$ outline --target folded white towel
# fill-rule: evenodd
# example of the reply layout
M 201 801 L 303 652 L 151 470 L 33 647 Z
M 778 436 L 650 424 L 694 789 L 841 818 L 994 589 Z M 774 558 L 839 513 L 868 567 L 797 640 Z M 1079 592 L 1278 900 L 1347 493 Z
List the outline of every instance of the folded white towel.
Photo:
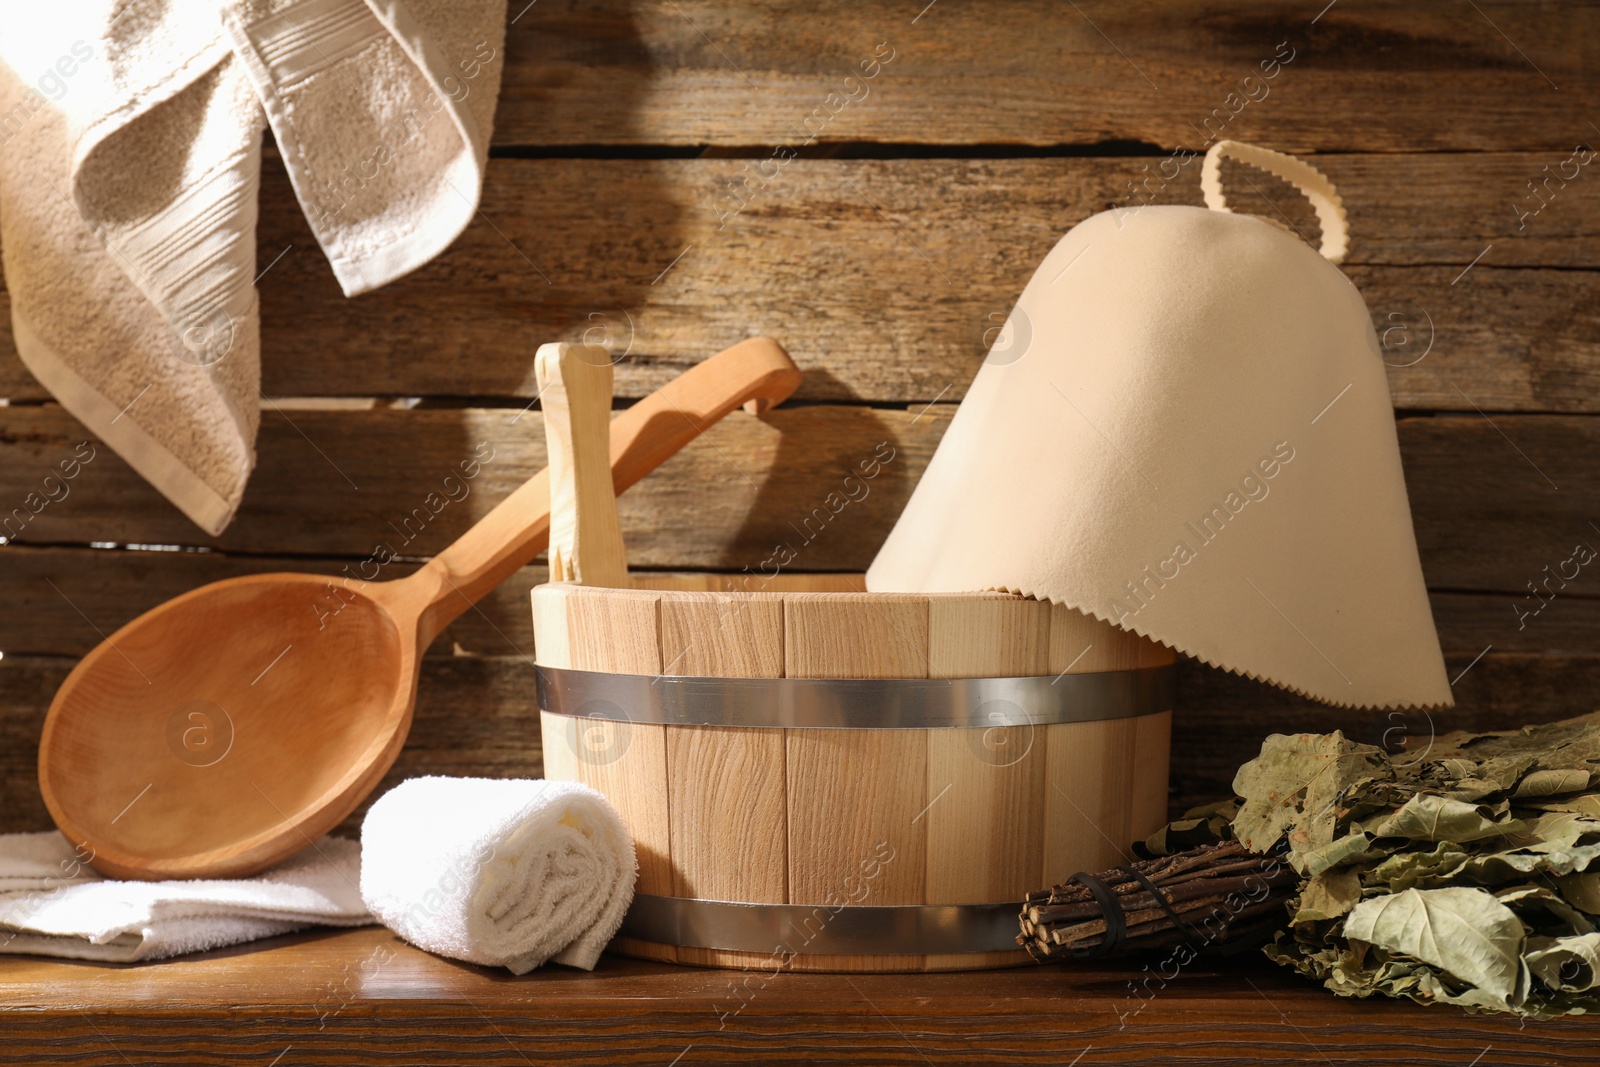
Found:
M 86 865 L 93 854 L 86 848 L 76 849 L 58 832 L 0 834 L 0 952 L 54 956 L 112 962 L 152 960 L 274 936 L 312 925 L 358 926 L 371 923 L 356 886 L 361 861 L 357 842 L 327 837 L 274 869 L 250 879 L 146 882 L 105 880 Z
M 255 226 L 263 128 L 269 125 L 296 193 L 346 295 L 365 292 L 413 270 L 444 249 L 475 216 L 502 64 L 506 0 L 77 0 L 70 4 L 9 4 L 0 25 L 0 221 L 15 340 L 22 360 L 55 398 L 202 528 L 217 534 L 234 515 L 253 464 L 260 398 Z
M 371 807 L 362 828 L 361 896 L 375 917 L 405 939 L 428 951 L 474 963 L 504 966 L 520 976 L 549 959 L 589 971 L 619 926 L 632 899 L 637 872 L 633 839 L 603 795 L 582 784 L 536 780 L 426 777 L 408 780 L 384 795 Z

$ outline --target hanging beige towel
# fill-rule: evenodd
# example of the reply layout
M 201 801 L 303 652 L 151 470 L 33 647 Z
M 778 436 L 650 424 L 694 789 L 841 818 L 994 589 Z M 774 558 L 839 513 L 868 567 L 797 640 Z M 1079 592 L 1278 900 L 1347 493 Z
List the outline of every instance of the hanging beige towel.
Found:
M 902 515 L 866 577 L 871 591 L 1007 590 L 1060 602 L 1219 666 L 1341 706 L 1445 706 L 1452 702 L 1417 555 L 1383 361 L 1366 305 L 1336 264 L 1345 252 L 1345 217 L 1337 195 L 1317 171 L 1294 158 L 1226 141 L 1209 152 L 1202 173 L 1209 208 L 1150 206 L 1095 215 L 1066 233 L 1030 280 Z M 1295 183 L 1310 197 L 1322 222 L 1322 255 L 1284 227 L 1229 211 L 1220 191 L 1219 159 L 1229 152 Z
M 70 4 L 18 5 L 0 23 L 0 236 L 17 352 L 59 401 L 202 528 L 215 535 L 232 520 L 251 470 L 261 402 L 255 232 L 262 132 L 269 123 L 294 189 L 346 295 L 364 293 L 422 265 L 452 242 L 476 212 L 501 68 L 506 0 L 87 0 Z

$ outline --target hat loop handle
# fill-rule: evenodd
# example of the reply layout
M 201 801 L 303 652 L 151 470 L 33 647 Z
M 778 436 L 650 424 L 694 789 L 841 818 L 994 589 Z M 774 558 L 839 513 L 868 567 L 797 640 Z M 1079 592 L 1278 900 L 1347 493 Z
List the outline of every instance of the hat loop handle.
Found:
M 1348 250 L 1348 231 L 1346 213 L 1340 197 L 1332 183 L 1316 168 L 1294 156 L 1242 142 L 1223 140 L 1211 146 L 1204 159 L 1201 176 L 1201 187 L 1207 206 L 1214 210 L 1231 212 L 1221 185 L 1220 163 L 1224 155 L 1272 174 L 1295 186 L 1312 203 L 1321 228 L 1320 254 L 1336 265 L 1342 262 Z

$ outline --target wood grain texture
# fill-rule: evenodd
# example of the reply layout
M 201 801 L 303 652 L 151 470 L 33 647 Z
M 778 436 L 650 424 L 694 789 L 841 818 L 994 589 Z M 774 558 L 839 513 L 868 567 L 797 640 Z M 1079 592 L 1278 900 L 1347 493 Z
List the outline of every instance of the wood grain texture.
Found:
M 9 655 L 81 655 L 99 641 L 96 625 L 107 632 L 145 610 L 199 585 L 237 575 L 298 569 L 337 577 L 350 562 L 336 558 L 300 558 L 169 551 L 88 550 L 15 544 L 0 557 L 0 571 L 18 609 L 0 615 L 0 649 Z M 533 656 L 534 642 L 528 605 L 531 591 L 547 580 L 544 566 L 534 565 L 524 568 L 455 621 L 429 649 L 429 655 Z M 1074 621 L 1075 631 L 1060 623 L 1051 628 L 1052 673 L 1058 672 L 1087 648 L 1081 667 L 1104 670 L 1171 662 L 1172 652 L 1123 631 L 1101 631 L 1099 621 L 1067 608 L 1055 608 Z M 1445 592 L 1434 597 L 1434 611 L 1446 649 L 1471 645 L 1478 632 L 1501 632 L 1507 619 L 1515 633 L 1531 639 L 1545 627 L 1519 632 L 1511 605 L 1523 598 L 1456 598 Z M 760 581 L 742 573 L 636 572 L 635 587 L 684 589 L 686 581 L 720 589 Z M 835 587 L 830 591 L 859 591 L 860 576 L 784 574 L 786 590 L 799 583 Z M 683 650 L 682 638 L 670 636 L 674 624 L 670 611 L 662 611 L 664 662 L 668 664 Z M 402 561 L 389 566 L 396 576 L 410 573 L 417 564 Z M 732 654 L 732 644 L 709 638 L 718 655 Z M 1600 630 L 1581 629 L 1575 640 L 1600 640 Z M 88 622 L 72 605 L 94 605 Z M 728 623 L 736 626 L 739 616 L 730 612 Z M 1523 647 L 1543 648 L 1536 639 Z M 744 594 L 753 601 L 767 594 Z M 1554 609 L 1537 617 L 1544 621 Z
M 1016 677 L 1047 673 L 1050 626 L 1053 604 L 994 592 L 984 594 L 928 593 L 929 615 L 928 678 Z
M 733 594 L 708 592 L 696 595 L 666 597 L 660 603 L 660 633 L 663 673 L 670 675 L 773 678 L 784 676 L 784 625 L 783 596 L 778 593 Z
M 543 770 L 542 777 L 551 781 L 584 782 L 583 769 L 579 757 L 580 746 L 575 735 L 578 724 L 572 717 L 551 714 L 541 709 L 539 713 Z
M 1141 829 L 1155 816 L 1155 826 L 1165 822 L 1168 785 L 1170 714 L 1086 723 L 1056 723 L 1040 731 L 1045 779 L 1043 790 L 1043 885 L 1056 885 L 1079 870 L 1104 870 L 1132 859 L 1127 845 L 1153 831 Z M 1050 606 L 1050 672 L 1058 674 L 1131 669 L 1169 664 L 1175 660 L 1173 649 L 1113 627 L 1067 606 Z
M 733 195 L 752 160 L 499 159 L 491 161 L 481 218 L 442 256 L 405 278 L 354 301 L 344 298 L 316 247 L 281 170 L 265 173 L 260 241 L 263 347 L 263 389 L 272 397 L 516 396 L 525 405 L 537 395 L 531 345 L 505 343 L 511 337 L 598 343 L 618 354 L 616 395 L 641 397 L 713 350 L 758 332 L 778 337 L 808 374 L 799 394 L 809 400 L 959 401 L 1002 320 L 1040 260 L 1070 227 L 1107 207 L 1137 205 L 1128 183 L 1143 189 L 1163 161 L 1148 158 L 795 160 L 765 186 Z M 1531 219 L 1520 213 L 1541 202 L 1529 188 L 1593 132 L 1580 120 L 1570 133 L 1529 154 L 1325 156 L 1317 159 L 1348 203 L 1353 240 L 1348 267 L 1382 336 L 1397 407 L 1472 411 L 1456 388 L 1486 410 L 1595 412 L 1600 363 L 1600 314 L 1590 300 L 1600 245 L 1587 222 L 1600 208 L 1600 183 L 1574 179 Z M 1238 209 L 1287 217 L 1311 234 L 1311 215 L 1288 188 L 1256 173 Z M 39 399 L 46 395 L 13 353 L 7 317 L 0 315 L 0 398 Z M 1198 163 L 1190 162 L 1174 180 L 1139 194 L 1157 203 L 1199 203 Z
M 1181 664 L 1170 814 L 1226 796 L 1238 765 L 1255 754 L 1263 737 L 1291 722 L 1306 730 L 1340 730 L 1369 744 L 1453 728 L 1505 728 L 1592 711 L 1600 681 L 1600 601 L 1584 595 L 1581 581 L 1519 626 L 1526 598 L 1509 595 L 1434 593 L 1431 602 L 1459 706 L 1436 716 L 1330 709 L 1233 675 L 1189 662 Z M 199 582 L 252 569 L 281 570 L 292 561 L 186 553 L 92 551 L 8 547 L 0 555 L 8 586 L 24 607 L 0 617 L 0 679 L 0 832 L 49 827 L 34 781 L 34 750 L 43 713 L 69 661 L 32 659 L 24 653 L 43 645 L 62 655 L 79 654 L 100 637 L 46 582 L 48 576 L 74 603 L 107 605 L 93 617 L 104 629 Z M 529 568 L 517 580 L 522 587 L 484 605 L 485 616 L 465 615 L 452 632 L 473 656 L 453 655 L 447 638 L 425 663 L 411 739 L 379 791 L 414 773 L 528 775 L 538 769 L 537 723 L 532 720 L 533 684 L 526 588 L 543 577 L 539 568 Z M 361 808 L 340 832 L 358 831 Z M 1064 655 L 1076 656 L 1084 645 L 1070 644 Z M 474 630 L 459 629 L 476 618 Z
M 565 599 L 570 664 L 573 669 L 598 672 L 650 675 L 661 674 L 662 668 L 659 633 L 659 594 L 654 591 L 571 586 Z
M 347 837 L 359 837 L 363 817 L 373 801 L 404 780 L 423 775 L 510 777 L 538 777 L 545 773 L 531 662 L 525 660 L 440 657 L 425 662 L 408 743 L 369 797 L 333 831 Z M 6 656 L 0 663 L 0 833 L 48 830 L 52 824 L 39 793 L 36 768 L 36 748 L 44 713 L 51 697 L 73 664 L 63 659 Z
M 1049 618 L 1047 671 L 1053 675 L 1134 669 L 1164 665 L 1174 661 L 1173 651 L 1131 632 L 1112 627 L 1084 613 L 1063 605 L 1051 604 Z
M 790 890 L 793 903 L 819 903 L 845 895 L 844 878 L 854 876 L 880 846 L 887 845 L 894 858 L 871 887 L 875 904 L 924 903 L 925 829 L 916 822 L 926 802 L 926 740 L 922 731 L 787 730 L 790 823 Z M 903 678 L 926 677 L 928 658 L 928 601 L 925 597 L 871 594 L 799 594 L 785 598 L 785 676 L 842 678 L 855 677 Z M 801 855 L 795 844 L 804 841 L 812 851 Z
M 1045 773 L 1043 746 L 1033 751 L 1039 729 L 1019 721 L 1020 708 L 991 708 L 992 727 L 936 730 L 927 733 L 927 863 L 926 902 L 935 904 L 982 903 L 1013 899 L 1036 879 L 1041 859 Z M 1048 673 L 1050 605 L 1033 600 L 930 595 L 928 677 L 957 678 L 1041 675 Z
M 784 676 L 794 678 L 927 678 L 929 641 L 929 597 L 915 595 L 871 593 L 851 594 L 796 594 L 784 597 Z
M 666 818 L 673 897 L 833 906 L 879 902 L 957 904 L 1018 901 L 1035 887 L 1043 861 L 1047 758 L 1042 731 L 1018 720 L 1021 708 L 997 708 L 987 729 L 880 730 L 659 727 L 665 738 Z M 566 642 L 565 661 L 583 669 L 638 674 L 650 656 L 632 651 L 659 639 L 654 659 L 671 675 L 725 677 L 952 678 L 1048 675 L 1053 606 L 1003 593 L 909 595 L 795 591 L 794 586 L 849 584 L 839 576 L 778 575 L 767 594 L 705 592 L 702 578 L 689 577 L 687 591 L 657 577 L 654 590 L 623 590 L 566 583 L 538 588 L 533 595 L 537 638 Z M 638 798 L 656 792 L 653 748 L 645 765 L 626 763 L 639 724 L 617 725 L 547 714 L 542 715 L 551 774 L 568 774 L 606 791 L 637 833 Z M 934 970 L 1015 965 L 1028 962 L 1024 953 L 820 957 L 803 952 L 781 966 L 798 970 Z M 702 965 L 765 967 L 775 962 L 756 953 L 702 950 L 628 940 L 620 951 Z M 1149 776 L 1159 797 L 1165 788 L 1165 754 Z M 599 649 L 588 636 L 604 633 L 612 646 Z M 819 906 L 815 928 L 827 926 L 828 911 Z M 589 736 L 606 730 L 606 743 L 590 746 Z M 604 749 L 604 759 L 586 759 L 590 747 Z M 641 781 L 613 780 L 638 770 Z
M 779 573 L 753 572 L 747 567 L 737 572 L 704 572 L 688 571 L 644 572 L 635 578 L 637 588 L 645 588 L 749 594 L 753 599 L 767 593 L 806 592 L 865 592 L 864 573 L 812 573 L 793 571 Z
M 784 731 L 707 727 L 666 727 L 672 849 L 675 877 L 673 895 L 691 898 L 782 904 L 787 902 L 787 833 Z M 670 952 L 677 963 L 705 967 L 772 969 L 780 960 L 770 952 L 749 952 L 662 945 L 640 955 L 658 959 Z
M 609 422 L 612 403 L 613 373 L 609 352 L 600 347 L 557 342 L 540 346 L 535 359 L 549 468 L 550 532 L 546 554 L 552 581 L 625 588 L 629 585 L 626 552 L 622 537 L 609 464 Z
M 1032 0 L 973 8 L 941 4 L 920 15 L 885 1 L 797 9 L 774 1 L 736 3 L 612 3 L 540 4 L 511 27 L 495 135 L 498 143 L 744 145 L 804 144 L 805 139 L 963 144 L 1083 145 L 1114 139 L 1201 149 L 1215 132 L 1292 151 L 1545 148 L 1585 137 L 1583 99 L 1593 88 L 1590 9 L 1578 7 L 1490 8 L 1493 21 L 1461 18 L 1454 6 L 1387 1 L 1318 12 L 1271 3 L 1143 2 L 1083 8 Z M 886 42 L 894 56 L 869 80 L 859 65 Z M 1280 51 L 1289 62 L 1263 84 L 1261 63 Z
M 728 727 L 668 727 L 667 757 L 670 776 L 673 855 L 677 879 L 672 895 L 705 899 L 785 904 L 788 878 L 783 734 L 781 730 L 751 730 Z
M 790 903 L 924 904 L 927 830 L 920 820 L 926 804 L 927 762 L 926 734 L 922 731 L 798 729 L 786 731 L 789 825 Z M 926 677 L 928 667 L 928 600 L 923 597 L 889 594 L 796 594 L 785 598 L 785 675 L 789 677 Z M 916 957 L 842 956 L 837 963 L 850 969 L 914 969 L 922 965 Z M 808 964 L 827 967 L 828 957 L 815 957 Z M 859 899 L 858 886 L 865 886 L 865 899 Z
M 923 731 L 874 731 L 807 729 L 786 731 L 790 903 L 882 905 L 924 904 L 926 861 L 925 828 L 918 818 L 926 804 L 927 749 Z M 922 970 L 922 956 L 811 955 L 802 962 L 810 970 Z
M 785 744 L 784 730 L 699 727 L 666 727 L 672 846 L 676 879 L 674 895 L 694 898 L 770 903 L 788 902 L 788 881 Z M 732 594 L 707 592 L 662 597 L 660 611 L 663 674 L 724 677 L 781 677 L 783 669 L 783 597 L 778 593 Z M 677 961 L 702 966 L 753 967 L 768 961 L 765 954 L 677 947 Z
M 579 779 L 607 796 L 633 834 L 639 862 L 638 892 L 671 895 L 677 880 L 671 852 L 670 799 L 665 730 L 663 726 L 614 720 L 616 708 L 595 709 L 606 717 L 588 720 L 580 707 L 578 716 L 568 719 L 565 735 L 576 744 Z M 661 671 L 657 594 L 651 591 L 603 589 L 573 585 L 565 598 L 570 666 L 579 670 L 654 675 Z M 673 959 L 670 949 L 651 957 Z
M 554 585 L 542 581 L 530 591 L 532 628 L 525 646 L 532 650 L 535 646 L 532 639 L 537 636 L 538 662 L 545 666 L 569 670 L 574 666 L 570 631 L 567 620 L 568 600 L 572 587 L 566 584 Z
M 1017 899 L 1036 878 L 1042 861 L 1045 767 L 1042 730 L 1011 717 L 1020 708 L 991 708 L 992 725 L 983 728 L 934 730 L 927 733 L 928 778 L 926 903 L 935 904 L 989 903 Z M 1010 677 L 1047 674 L 1051 604 L 997 594 L 985 599 L 964 595 L 929 595 L 929 678 Z M 996 952 L 977 955 L 928 955 L 929 969 L 1002 966 L 1026 963 L 1017 953 Z
M 1041 730 L 1037 740 L 1044 763 L 1042 885 L 1056 885 L 1077 871 L 1100 871 L 1129 861 L 1129 845 L 1138 834 L 1134 830 L 1149 818 L 1151 800 L 1159 800 L 1164 813 L 1168 781 L 1169 752 L 1160 746 L 1171 716 L 1144 717 L 1049 725 Z M 1175 661 L 1172 650 L 1061 605 L 1051 605 L 1047 670 L 1056 675 L 1161 666 Z M 1143 734 L 1143 760 L 1138 744 Z
M 1591 1020 L 1573 1018 L 1519 1026 L 1517 1019 L 1428 1009 L 1404 1002 L 1343 1000 L 1257 957 L 1191 964 L 1182 978 L 1141 1001 L 1130 988 L 1146 977 L 1141 961 L 964 974 L 892 975 L 771 974 L 754 976 L 743 1004 L 734 992 L 744 976 L 604 956 L 593 973 L 546 966 L 523 978 L 430 956 L 377 927 L 339 932 L 309 932 L 159 964 L 92 968 L 63 960 L 7 959 L 0 1003 L 7 1021 L 5 1057 L 13 1062 L 125 1067 L 128 1063 L 212 1067 L 219 1062 L 325 1065 L 378 1062 L 413 1067 L 443 1063 L 474 1067 L 635 1064 L 793 1062 L 819 1065 L 1068 1063 L 1091 1047 L 1082 1061 L 1130 1065 L 1170 1063 L 1177 1048 L 1187 1064 L 1396 1062 L 1396 1048 L 1416 1067 L 1460 1067 L 1489 1047 L 1496 1067 L 1582 1067 L 1600 1063 Z
M 202 536 L 102 445 L 60 502 L 47 504 L 15 531 L 23 544 L 125 543 L 205 546 L 236 552 L 345 556 L 337 568 L 359 577 L 387 576 L 394 564 L 376 564 L 375 545 L 386 545 L 402 559 L 436 553 L 504 495 L 538 470 L 545 460 L 537 417 L 484 409 L 296 413 L 294 427 L 271 415 L 264 421 L 259 464 L 238 520 L 217 539 Z M 922 412 L 825 405 L 780 409 L 758 420 L 737 411 L 618 500 L 634 567 L 741 570 L 757 590 L 762 571 L 786 559 L 788 570 L 862 570 L 872 561 L 948 423 L 948 405 Z M 1568 558 L 1577 540 L 1596 537 L 1589 501 L 1600 497 L 1600 469 L 1588 459 L 1600 450 L 1600 418 L 1488 414 L 1400 419 L 1399 440 L 1424 574 L 1432 588 L 1523 595 L 1544 567 Z M 46 471 L 84 439 L 76 423 L 55 407 L 0 409 L 0 498 L 21 507 Z M 467 497 L 430 515 L 423 502 L 441 477 L 480 446 L 488 456 Z M 875 442 L 888 442 L 894 459 L 881 465 L 864 498 L 840 505 L 843 479 L 874 454 Z M 19 612 L 60 596 L 42 584 L 17 588 Z M 86 613 L 104 630 L 107 626 L 91 600 Z M 355 493 L 341 477 L 340 469 L 363 488 Z
M 0 534 L 22 542 L 197 545 L 243 552 L 284 552 L 345 556 L 351 574 L 368 580 L 387 575 L 389 554 L 405 559 L 435 554 L 545 465 L 540 416 L 499 409 L 436 409 L 295 413 L 292 422 L 269 412 L 259 444 L 258 466 L 239 517 L 220 538 L 205 538 L 102 444 L 62 499 L 29 513 L 28 494 L 38 492 L 38 480 L 85 439 L 78 423 L 53 406 L 0 408 L 0 499 L 25 512 Z M 843 570 L 832 560 L 849 557 L 855 570 L 865 569 L 861 540 L 882 541 L 934 447 L 950 412 L 937 408 L 914 423 L 910 412 L 827 405 L 777 410 L 760 419 L 736 411 L 618 500 L 621 520 L 630 537 L 634 567 L 661 567 L 664 554 L 688 558 L 665 566 L 747 568 L 755 584 L 780 547 L 793 553 L 785 570 Z M 481 455 L 480 470 L 455 500 L 431 512 L 425 499 L 461 461 Z M 844 479 L 874 457 L 879 441 L 892 450 L 853 500 L 839 507 Z M 726 552 L 714 542 L 731 534 L 738 548 Z M 698 547 L 686 554 L 671 548 L 686 541 Z M 0 510 L 0 527 L 12 510 Z
M 1058 884 L 1077 871 L 1096 872 L 1130 861 L 1132 806 L 1135 794 L 1136 719 L 1125 718 L 1077 723 L 1053 724 L 1042 729 L 1045 758 L 1045 791 L 1043 865 L 1040 873 L 1042 885 Z
M 9 545 L 0 559 L 0 571 L 17 610 L 0 614 L 0 650 L 7 655 L 80 656 L 101 639 L 96 627 L 108 632 L 151 607 L 206 583 L 240 575 L 285 571 L 294 568 L 335 577 L 351 564 L 346 559 L 240 556 L 217 552 L 76 549 Z M 454 622 L 429 649 L 430 656 L 513 656 L 533 659 L 534 633 L 528 608 L 531 591 L 546 582 L 546 568 L 534 564 L 523 569 Z M 751 580 L 744 574 L 645 572 L 636 576 L 639 588 L 683 587 L 689 580 L 719 590 Z M 860 591 L 861 575 L 784 575 L 785 586 L 809 591 Z M 567 665 L 565 629 L 551 631 L 560 637 L 560 655 L 553 644 L 542 650 L 556 666 Z M 412 572 L 417 564 L 399 561 L 388 567 L 396 577 Z M 73 604 L 94 606 L 88 619 L 78 613 Z M 764 594 L 747 594 L 753 602 Z

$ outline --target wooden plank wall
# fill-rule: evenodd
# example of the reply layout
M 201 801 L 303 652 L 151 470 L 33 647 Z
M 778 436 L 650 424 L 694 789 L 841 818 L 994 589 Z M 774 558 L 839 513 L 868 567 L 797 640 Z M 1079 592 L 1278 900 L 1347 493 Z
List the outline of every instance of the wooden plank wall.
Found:
M 1173 808 L 1225 795 L 1233 770 L 1271 730 L 1341 728 L 1371 742 L 1455 725 L 1503 726 L 1590 710 L 1600 683 L 1600 572 L 1587 567 L 1545 603 L 1528 592 L 1582 543 L 1600 544 L 1600 303 L 1600 178 L 1588 165 L 1600 24 L 1595 5 L 1170 2 L 841 3 L 513 0 L 499 117 L 481 217 L 439 261 L 372 295 L 343 300 L 269 151 L 259 233 L 266 394 L 259 463 L 240 517 L 220 538 L 203 537 L 103 447 L 70 488 L 0 551 L 0 831 L 48 826 L 32 771 L 41 714 L 73 659 L 134 614 L 204 580 L 265 569 L 356 569 L 381 541 L 414 558 L 435 552 L 544 461 L 531 361 L 541 341 L 585 339 L 626 352 L 616 379 L 621 404 L 730 342 L 760 332 L 780 338 L 808 373 L 798 401 L 760 422 L 740 413 L 623 499 L 632 563 L 641 568 L 738 570 L 790 545 L 797 569 L 863 568 L 872 559 L 1028 273 L 1064 230 L 1094 211 L 1138 202 L 1197 203 L 1198 163 L 1169 163 L 1220 134 L 1312 155 L 1348 198 L 1354 241 L 1348 267 L 1384 336 L 1419 544 L 1460 707 L 1434 717 L 1330 710 L 1214 670 L 1185 665 L 1173 749 Z M 539 773 L 527 591 L 543 574 L 533 566 L 438 641 L 423 672 L 417 727 L 395 773 Z M 0 317 L 0 501 L 8 511 L 84 436 L 18 363 Z M 472 492 L 406 542 L 397 527 L 454 464 L 485 444 L 494 450 Z M 846 470 L 883 443 L 895 451 L 867 497 L 806 534 L 804 523 Z M 1315 226 L 1289 189 L 1263 179 L 1240 206 Z

